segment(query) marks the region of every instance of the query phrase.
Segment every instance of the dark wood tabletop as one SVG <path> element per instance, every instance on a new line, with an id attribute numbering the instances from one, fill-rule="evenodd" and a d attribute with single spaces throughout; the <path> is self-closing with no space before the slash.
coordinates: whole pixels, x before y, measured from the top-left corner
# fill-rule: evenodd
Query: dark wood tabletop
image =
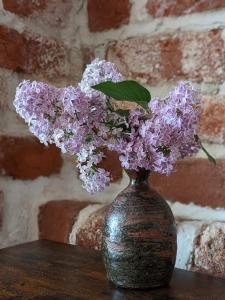
<path id="1" fill-rule="evenodd" d="M 69 300 L 127 300 L 172 300 L 183 299 L 188 300 L 201 299 L 208 300 L 225 299 L 225 281 L 221 279 L 182 270 L 176 269 L 170 286 L 168 287 L 145 291 L 119 289 L 115 287 L 107 281 L 101 255 L 99 252 L 82 248 L 49 241 L 37 241 L 18 246 L 0 250 L 0 299 L 9 300 L 9 299 L 56 300 L 62 299 Z"/>

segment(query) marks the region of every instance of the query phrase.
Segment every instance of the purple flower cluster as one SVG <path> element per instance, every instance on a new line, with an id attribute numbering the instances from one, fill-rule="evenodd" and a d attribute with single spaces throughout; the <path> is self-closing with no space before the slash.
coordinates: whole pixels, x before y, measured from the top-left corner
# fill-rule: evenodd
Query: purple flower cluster
<path id="1" fill-rule="evenodd" d="M 142 168 L 166 174 L 171 173 L 177 160 L 194 154 L 200 149 L 200 143 L 194 138 L 197 133 L 199 117 L 201 111 L 199 95 L 190 83 L 180 82 L 174 90 L 164 99 L 155 99 L 150 102 L 148 112 L 140 108 L 130 110 L 128 117 L 122 116 L 111 107 L 110 100 L 105 95 L 92 89 L 91 85 L 110 80 L 116 83 L 124 79 L 113 63 L 95 59 L 86 69 L 78 87 L 56 88 L 43 83 L 24 81 L 18 86 L 14 102 L 17 111 L 25 120 L 28 124 L 31 132 L 44 144 L 55 143 L 64 153 L 68 153 L 77 157 L 79 173 L 85 189 L 91 193 L 102 191 L 110 183 L 110 173 L 97 166 L 104 156 L 104 149 L 114 150 L 118 152 L 123 168 L 138 170 Z"/>
<path id="2" fill-rule="evenodd" d="M 131 132 L 127 135 L 126 140 L 122 148 L 116 150 L 121 153 L 120 159 L 124 168 L 138 170 L 142 168 L 160 173 L 169 174 L 173 171 L 175 162 L 179 159 L 196 154 L 202 145 L 195 139 L 197 132 L 201 109 L 200 100 L 198 93 L 189 82 L 179 82 L 176 88 L 165 99 L 153 99 L 149 104 L 150 112 L 150 116 L 143 111 L 137 109 L 130 112 L 128 121 Z"/>
<path id="3" fill-rule="evenodd" d="M 83 74 L 82 80 L 79 84 L 80 90 L 86 94 L 86 95 L 91 96 L 94 94 L 100 94 L 100 92 L 94 90 L 90 87 L 92 86 L 105 81 L 119 82 L 123 80 L 123 76 L 119 72 L 116 66 L 110 62 L 109 62 L 97 58 L 93 60 L 91 64 L 87 65 L 87 66 Z M 104 97 L 103 93 L 100 97 Z"/>
<path id="4" fill-rule="evenodd" d="M 109 136 L 114 137 L 121 132 L 121 128 L 115 128 L 115 124 L 125 123 L 125 119 L 116 113 L 109 110 L 106 98 L 102 93 L 96 92 L 89 86 L 107 80 L 120 80 L 122 77 L 113 64 L 105 61 L 94 60 L 93 64 L 89 65 L 84 73 L 84 77 L 79 87 L 75 88 L 70 86 L 65 88 L 56 88 L 43 83 L 25 80 L 18 86 L 14 102 L 17 111 L 25 120 L 28 124 L 31 132 L 45 145 L 53 143 L 57 145 L 63 152 L 73 155 L 77 155 L 80 177 L 83 182 L 85 188 L 92 193 L 103 190 L 110 181 L 110 174 L 97 166 L 103 156 L 103 151 L 107 146 L 107 140 Z M 90 85 L 86 85 L 88 80 L 90 80 Z"/>

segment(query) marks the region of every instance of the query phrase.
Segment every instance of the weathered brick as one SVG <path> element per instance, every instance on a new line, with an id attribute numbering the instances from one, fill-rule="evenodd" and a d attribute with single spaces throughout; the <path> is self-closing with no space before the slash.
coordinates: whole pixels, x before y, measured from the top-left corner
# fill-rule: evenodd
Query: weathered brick
<path id="1" fill-rule="evenodd" d="M 4 192 L 0 191 L 0 231 L 1 231 L 3 223 L 3 193 Z"/>
<path id="2" fill-rule="evenodd" d="M 225 277 L 225 223 L 216 222 L 203 227 L 202 231 L 196 239 L 193 253 L 192 270 L 195 271 L 206 273 L 219 277 Z"/>
<path id="3" fill-rule="evenodd" d="M 96 250 L 101 250 L 102 244 L 103 232 L 103 228 L 104 220 L 108 207 L 108 205 L 105 206 L 92 213 L 91 214 L 86 221 L 78 230 L 76 236 L 76 244 L 80 246 L 85 247 L 92 248 Z"/>
<path id="4" fill-rule="evenodd" d="M 198 82 L 213 83 L 222 83 L 225 79 L 225 49 L 224 40 L 222 37 L 222 32 L 220 29 L 216 29 L 206 32 L 197 33 L 189 32 L 183 34 L 183 32 L 180 36 L 182 51 L 182 70 L 184 74 L 184 78 L 187 79 Z"/>
<path id="5" fill-rule="evenodd" d="M 26 32 L 20 33 L 3 25 L 0 25 L 0 67 L 6 68 L 15 71 L 20 71 L 29 74 L 36 74 L 40 73 L 48 78 L 60 77 L 61 76 L 66 76 L 68 71 L 68 66 L 70 63 L 70 56 L 69 52 L 62 43 L 58 41 L 53 39 L 49 39 L 36 35 Z"/>
<path id="6" fill-rule="evenodd" d="M 215 95 L 213 96 L 206 96 L 204 102 L 204 107 L 203 112 L 201 116 L 200 127 L 200 133 L 202 140 L 205 140 L 211 142 L 220 143 L 224 143 L 225 141 L 225 96 Z"/>
<path id="7" fill-rule="evenodd" d="M 24 179 L 22 180 L 34 179 L 40 176 L 48 176 L 55 173 L 59 173 L 61 169 L 62 163 L 62 159 L 59 151 L 53 144 L 47 147 L 39 143 L 36 139 L 32 138 L 13 137 L 1 136 L 0 139 L 0 173 L 3 175 L 11 176 L 15 179 Z"/>
<path id="8" fill-rule="evenodd" d="M 182 54 L 179 40 L 177 37 L 165 36 L 160 39 L 156 38 L 150 38 L 138 37 L 116 42 L 110 45 L 108 48 L 106 56 L 107 60 L 114 62 L 126 77 L 139 80 L 145 83 L 154 84 L 162 80 L 169 80 L 173 78 L 176 79 L 181 75 L 181 58 Z"/>
<path id="9" fill-rule="evenodd" d="M 88 9 L 88 20 L 89 30 L 92 32 L 99 32 L 113 28 L 116 28 L 123 24 L 128 23 L 130 14 L 130 5 L 129 0 L 118 1 L 112 0 L 88 0 L 87 11 Z"/>
<path id="10" fill-rule="evenodd" d="M 225 1 L 223 0 L 203 0 L 199 1 L 193 0 L 183 0 L 185 1 L 177 0 L 148 0 L 147 4 L 147 8 L 150 15 L 157 18 L 157 17 L 170 16 L 178 16 L 197 12 L 201 12 L 211 10 L 217 9 L 225 7 Z"/>
<path id="11" fill-rule="evenodd" d="M 151 174 L 149 181 L 151 186 L 155 189 L 166 199 L 174 201 L 178 201 L 184 203 L 188 203 L 192 202 L 198 205 L 214 207 L 225 207 L 225 160 L 219 159 L 217 161 L 217 165 L 215 166 L 206 159 L 192 159 L 188 160 L 184 160 L 177 163 L 176 171 L 169 176 L 162 175 L 155 173 Z"/>
<path id="12" fill-rule="evenodd" d="M 30 17 L 38 19 L 45 23 L 49 26 L 50 25 L 64 26 L 68 19 L 73 4 L 71 0 L 40 0 L 36 1 L 24 0 L 3 0 L 3 5 L 4 9 L 10 11 L 10 12 L 22 17 Z"/>
<path id="13" fill-rule="evenodd" d="M 126 77 L 135 79 L 151 85 L 155 85 L 162 82 L 175 81 L 185 79 L 191 80 L 196 82 L 215 83 L 223 82 L 225 79 L 225 52 L 224 41 L 221 35 L 221 30 L 212 30 L 205 32 L 190 32 L 171 34 L 154 37 L 137 37 L 119 41 L 109 44 L 107 49 L 106 56 L 107 60 L 112 61 L 117 64 L 120 70 Z"/>
<path id="14" fill-rule="evenodd" d="M 26 17 L 31 15 L 34 13 L 45 10 L 47 5 L 47 1 L 45 0 L 34 1 L 26 0 L 3 0 L 3 5 L 4 9 L 16 14 L 20 16 L 26 16 Z"/>
<path id="15" fill-rule="evenodd" d="M 56 77 L 65 76 L 67 72 L 68 54 L 66 49 L 63 44 L 57 41 L 52 39 L 48 39 L 28 33 L 24 34 L 25 43 L 24 50 L 26 54 L 25 59 L 22 66 L 22 71 L 29 74 L 40 73 L 48 78 L 52 78 Z"/>
<path id="16" fill-rule="evenodd" d="M 44 239 L 67 243 L 69 242 L 69 235 L 71 231 L 73 225 L 81 210 L 91 203 L 87 201 L 65 200 L 59 201 L 51 201 L 43 205 L 39 209 L 38 221 L 39 229 L 39 238 Z"/>

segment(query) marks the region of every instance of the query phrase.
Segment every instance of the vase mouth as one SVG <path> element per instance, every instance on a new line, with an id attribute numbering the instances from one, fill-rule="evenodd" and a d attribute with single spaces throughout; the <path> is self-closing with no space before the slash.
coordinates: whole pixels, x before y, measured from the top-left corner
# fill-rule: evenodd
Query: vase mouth
<path id="1" fill-rule="evenodd" d="M 131 170 L 125 169 L 125 170 L 128 175 L 129 176 L 131 185 L 144 183 L 148 181 L 147 180 L 150 174 L 150 171 L 148 170 L 143 169 L 137 170 Z"/>

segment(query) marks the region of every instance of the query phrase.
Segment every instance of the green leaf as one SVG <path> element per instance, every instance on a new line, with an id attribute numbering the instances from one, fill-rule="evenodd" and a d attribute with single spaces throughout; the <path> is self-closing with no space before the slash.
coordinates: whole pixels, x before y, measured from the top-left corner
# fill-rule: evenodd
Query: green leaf
<path id="1" fill-rule="evenodd" d="M 126 80 L 128 81 L 124 81 L 115 83 L 111 81 L 102 82 L 102 83 L 92 86 L 92 88 L 98 91 L 102 92 L 106 95 L 115 99 L 118 100 L 124 101 L 125 100 L 129 101 L 134 102 L 146 109 L 148 108 L 148 103 L 151 99 L 151 96 L 149 91 L 137 82 L 132 80 Z"/>

